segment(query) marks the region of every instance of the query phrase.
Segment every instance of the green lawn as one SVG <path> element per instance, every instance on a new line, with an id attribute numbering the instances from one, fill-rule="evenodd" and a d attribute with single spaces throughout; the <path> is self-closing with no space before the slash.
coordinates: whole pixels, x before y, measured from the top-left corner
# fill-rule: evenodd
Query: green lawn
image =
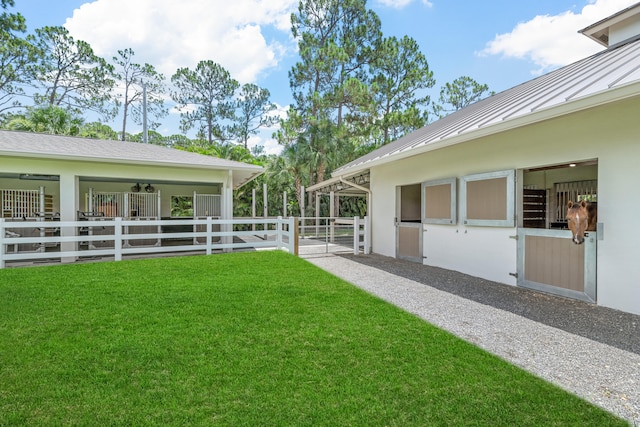
<path id="1" fill-rule="evenodd" d="M 611 415 L 316 268 L 305 261 L 282 252 L 275 251 L 0 270 L 0 425 L 227 425 L 231 426 L 378 425 L 394 426 L 459 425 L 591 425 L 598 426 L 627 424 Z"/>

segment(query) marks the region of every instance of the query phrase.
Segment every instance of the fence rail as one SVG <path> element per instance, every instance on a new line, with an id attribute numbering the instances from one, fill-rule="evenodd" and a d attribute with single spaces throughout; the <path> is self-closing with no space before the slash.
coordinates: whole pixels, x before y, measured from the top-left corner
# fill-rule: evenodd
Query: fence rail
<path id="1" fill-rule="evenodd" d="M 0 268 L 5 268 L 8 261 L 59 260 L 72 260 L 84 257 L 113 257 L 117 262 L 124 256 L 142 254 L 200 251 L 210 255 L 213 251 L 230 251 L 235 249 L 258 248 L 270 248 L 286 250 L 296 254 L 297 242 L 296 218 L 274 218 L 260 219 L 259 223 L 269 225 L 259 234 L 265 238 L 256 238 L 254 231 L 234 231 L 234 226 L 255 224 L 257 219 L 235 219 L 227 220 L 208 217 L 205 219 L 163 220 L 124 220 L 120 218 L 99 220 L 95 219 L 80 221 L 8 221 L 0 218 Z M 155 243 L 136 245 L 135 242 L 154 242 Z"/>

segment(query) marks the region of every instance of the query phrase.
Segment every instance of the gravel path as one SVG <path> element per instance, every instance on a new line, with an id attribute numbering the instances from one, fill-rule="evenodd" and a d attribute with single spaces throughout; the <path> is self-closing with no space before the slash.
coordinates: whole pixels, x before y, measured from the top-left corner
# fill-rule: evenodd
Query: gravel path
<path id="1" fill-rule="evenodd" d="M 357 256 L 329 255 L 304 255 L 307 260 L 325 270 L 458 336 L 627 420 L 633 425 L 640 426 L 640 316 L 633 315 L 483 280 L 452 271 L 433 268 L 377 255 Z"/>

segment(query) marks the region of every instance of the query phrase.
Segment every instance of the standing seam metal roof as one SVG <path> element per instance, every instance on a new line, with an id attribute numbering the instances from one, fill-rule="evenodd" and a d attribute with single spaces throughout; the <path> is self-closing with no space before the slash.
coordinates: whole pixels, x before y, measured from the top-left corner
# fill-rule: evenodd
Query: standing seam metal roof
<path id="1" fill-rule="evenodd" d="M 636 40 L 601 52 L 479 101 L 409 134 L 345 165 L 334 171 L 333 176 L 339 176 L 351 169 L 361 169 L 373 162 L 384 157 L 390 158 L 417 148 L 483 129 L 553 107 L 640 81 L 640 40 Z"/>

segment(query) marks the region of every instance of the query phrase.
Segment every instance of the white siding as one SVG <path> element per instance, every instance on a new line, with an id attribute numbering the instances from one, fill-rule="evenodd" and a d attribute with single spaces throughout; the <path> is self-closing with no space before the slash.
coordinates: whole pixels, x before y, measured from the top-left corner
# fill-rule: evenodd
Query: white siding
<path id="1" fill-rule="evenodd" d="M 373 252 L 388 256 L 395 256 L 394 200 L 396 186 L 419 183 L 423 181 L 464 176 L 470 174 L 512 169 L 533 168 L 591 159 L 598 159 L 598 185 L 599 223 L 603 224 L 602 240 L 598 241 L 598 304 L 640 315 L 640 228 L 636 224 L 640 210 L 640 198 L 637 190 L 640 179 L 638 164 L 640 157 L 640 122 L 637 115 L 640 110 L 640 95 L 612 105 L 607 105 L 491 136 L 452 146 L 371 168 Z M 516 241 L 507 237 L 516 233 L 514 228 L 463 227 L 459 222 L 455 225 L 426 226 L 427 232 L 424 237 L 425 262 L 508 284 L 515 284 L 515 279 L 507 273 L 516 271 Z"/>

